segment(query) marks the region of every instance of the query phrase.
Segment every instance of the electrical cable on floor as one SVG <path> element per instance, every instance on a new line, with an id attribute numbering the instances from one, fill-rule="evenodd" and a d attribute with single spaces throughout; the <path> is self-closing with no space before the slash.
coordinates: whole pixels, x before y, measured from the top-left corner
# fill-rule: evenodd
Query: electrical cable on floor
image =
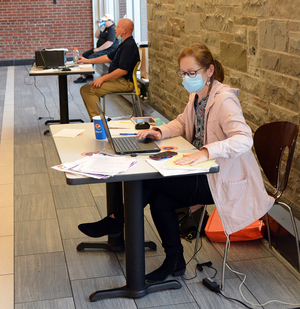
<path id="1" fill-rule="evenodd" d="M 34 75 L 34 86 L 40 93 L 43 97 L 44 99 L 44 105 L 46 109 L 48 112 L 49 117 L 39 117 L 39 119 L 47 118 L 52 119 L 54 119 L 51 115 L 46 103 L 46 99 L 44 95 L 41 91 L 36 85 L 36 78 Z"/>
<path id="2" fill-rule="evenodd" d="M 218 291 L 217 294 L 221 295 L 223 297 L 228 300 L 237 302 L 241 304 L 247 308 L 252 309 L 252 307 L 250 307 L 241 301 L 240 300 L 225 296 L 221 291 Z"/>
<path id="3" fill-rule="evenodd" d="M 33 83 L 26 83 L 25 78 L 26 80 L 27 74 L 24 78 L 24 82 L 26 85 L 30 85 L 34 84 L 34 86 L 40 93 L 43 97 L 44 101 L 44 105 L 45 107 L 48 112 L 49 117 L 39 117 L 38 119 L 48 118 L 50 119 L 54 119 L 51 115 L 49 109 L 47 107 L 46 103 L 46 99 L 44 95 L 41 91 L 36 85 L 36 78 L 35 76 L 33 77 L 34 79 Z M 26 69 L 28 75 L 29 77 L 29 72 L 28 68 L 24 65 L 25 70 Z"/>
<path id="4" fill-rule="evenodd" d="M 72 99 L 68 101 L 69 103 L 73 101 L 75 101 L 73 96 L 70 90 L 71 89 L 70 85 L 73 84 L 70 82 L 74 80 L 70 77 L 72 76 L 68 76 L 68 81 L 69 85 L 68 90 L 68 96 L 69 94 L 71 98 Z"/>
<path id="5" fill-rule="evenodd" d="M 300 303 L 293 303 L 285 302 L 278 300 L 271 300 L 266 302 L 262 304 L 256 304 L 252 303 L 246 299 L 242 292 L 241 288 L 244 283 L 246 279 L 246 274 L 238 272 L 239 271 L 234 270 L 226 263 L 227 268 L 233 272 L 234 273 L 239 275 L 244 276 L 244 278 L 239 286 L 239 291 L 243 299 L 249 304 L 253 306 L 260 307 L 262 307 L 268 304 L 273 303 L 277 303 L 294 306 L 300 306 Z M 294 309 L 296 309 L 295 307 Z"/>
<path id="6" fill-rule="evenodd" d="M 29 85 L 31 85 L 35 82 L 28 83 L 26 82 L 26 78 L 27 76 L 30 77 L 29 75 L 29 71 L 27 67 L 26 66 L 25 64 L 24 67 L 26 69 L 27 73 L 24 78 L 24 84 Z"/>
<path id="7" fill-rule="evenodd" d="M 237 302 L 247 308 L 251 309 L 253 309 L 243 302 L 237 299 L 229 297 L 223 294 L 220 289 L 218 284 L 215 284 L 215 288 L 213 285 L 215 282 L 211 279 L 214 279 L 217 273 L 217 269 L 213 267 L 211 262 L 206 262 L 208 263 L 202 263 L 200 264 L 198 263 L 195 268 L 195 272 L 194 276 L 190 278 L 185 278 L 184 276 L 180 276 L 186 281 L 194 279 L 197 277 L 197 272 L 196 270 L 202 271 L 204 266 L 211 268 L 215 270 L 215 274 L 211 277 L 207 278 L 206 283 L 207 281 L 210 289 L 218 294 L 228 300 Z M 273 303 L 278 303 L 293 306 L 300 306 L 300 304 L 297 304 L 285 302 L 277 300 L 271 300 L 263 304 L 256 304 L 252 303 L 246 299 L 242 292 L 241 288 L 244 283 L 246 279 L 246 274 L 241 273 L 234 270 L 226 263 L 227 269 L 228 267 L 233 273 L 244 276 L 244 278 L 241 283 L 239 287 L 239 291 L 244 301 L 253 306 L 260 307 L 262 307 L 268 304 Z M 200 248 L 198 249 L 197 250 L 186 264 L 187 265 L 189 264 L 191 260 L 195 257 L 202 247 L 202 237 L 200 237 L 201 241 Z M 199 231 L 193 216 L 193 213 L 189 209 L 194 224 L 197 230 L 197 232 L 200 236 L 200 231 Z M 192 196 L 195 194 L 198 184 L 196 184 L 196 188 L 190 199 L 190 206 L 192 203 Z M 296 307 L 294 308 L 290 308 L 293 309 L 300 309 L 300 307 Z M 229 241 L 228 249 L 229 251 L 230 246 L 230 242 Z"/>

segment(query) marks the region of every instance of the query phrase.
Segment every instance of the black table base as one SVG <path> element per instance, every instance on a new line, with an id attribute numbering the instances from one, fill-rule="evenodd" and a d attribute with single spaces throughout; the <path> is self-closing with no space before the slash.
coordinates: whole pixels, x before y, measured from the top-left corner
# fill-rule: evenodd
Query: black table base
<path id="1" fill-rule="evenodd" d="M 110 241 L 106 242 L 83 242 L 79 244 L 78 245 L 76 249 L 79 251 L 82 251 L 86 249 L 104 249 L 113 252 L 120 252 L 125 250 L 125 242 L 122 243 L 124 244 L 116 244 Z M 146 241 L 148 242 L 144 242 L 144 247 L 152 250 L 156 250 L 157 247 L 155 243 L 151 241 Z"/>
<path id="2" fill-rule="evenodd" d="M 59 91 L 59 95 L 60 115 L 60 119 L 58 120 L 48 120 L 45 122 L 45 126 L 51 123 L 59 123 L 64 124 L 72 122 L 80 122 L 84 123 L 85 122 L 81 119 L 69 119 L 68 97 L 68 95 L 67 75 L 58 75 Z M 45 135 L 50 133 L 48 129 L 44 132 L 44 136 Z"/>
<path id="3" fill-rule="evenodd" d="M 156 250 L 156 244 L 152 242 L 144 242 L 144 220 L 143 197 L 143 182 L 139 180 L 136 181 L 127 181 L 122 184 L 122 182 L 106 183 L 107 203 L 107 215 L 115 212 L 116 208 L 123 204 L 123 195 L 124 197 L 125 227 L 125 247 L 124 244 L 124 237 L 123 232 L 120 236 L 109 235 L 108 242 L 100 243 L 80 243 L 76 249 L 80 251 L 88 248 L 92 249 L 99 248 L 107 249 L 114 252 L 125 250 L 126 272 L 126 285 L 122 287 L 113 289 L 97 291 L 93 292 L 88 299 L 93 302 L 106 298 L 124 297 L 135 298 L 139 298 L 153 292 L 169 289 L 177 289 L 181 288 L 181 284 L 175 280 L 161 282 L 151 283 L 145 281 L 145 254 L 144 247 Z"/>
<path id="4" fill-rule="evenodd" d="M 180 283 L 178 281 L 174 280 L 170 280 L 168 281 L 153 283 L 145 283 L 145 287 L 141 290 L 136 291 L 128 288 L 126 284 L 125 286 L 119 288 L 97 291 L 91 294 L 89 298 L 91 302 L 94 302 L 103 299 L 121 297 L 134 298 L 138 298 L 143 297 L 148 294 L 154 292 L 170 289 L 179 289 L 182 287 Z"/>

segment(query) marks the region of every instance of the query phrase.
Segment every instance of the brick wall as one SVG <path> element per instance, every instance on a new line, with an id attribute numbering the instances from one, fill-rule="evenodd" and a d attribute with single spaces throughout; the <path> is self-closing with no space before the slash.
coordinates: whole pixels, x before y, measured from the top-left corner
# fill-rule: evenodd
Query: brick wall
<path id="1" fill-rule="evenodd" d="M 93 47 L 93 40 L 92 1 L 74 0 L 56 0 L 57 4 L 53 4 L 53 0 L 33 0 L 29 1 L 13 0 L 6 0 L 1 2 L 0 26 L 1 30 L 0 37 L 0 62 L 6 60 L 16 60 L 34 58 L 34 51 L 39 48 L 45 48 L 64 47 L 69 49 L 66 56 L 71 56 L 73 48 L 77 47 L 81 53 Z"/>
<path id="2" fill-rule="evenodd" d="M 185 107 L 188 97 L 187 93 L 181 84 L 181 79 L 176 76 L 175 72 L 178 68 L 177 57 L 182 49 L 198 41 L 204 43 L 209 47 L 213 54 L 224 66 L 226 75 L 225 82 L 233 86 L 241 89 L 240 99 L 246 120 L 254 131 L 262 124 L 273 121 L 281 120 L 294 122 L 299 125 L 300 47 L 300 6 L 296 1 L 288 0 L 284 1 L 276 0 L 250 0 L 246 1 L 234 0 L 221 1 L 217 0 L 148 0 L 149 82 L 149 94 L 150 100 L 154 107 L 170 119 L 176 117 Z M 300 138 L 298 142 L 288 186 L 283 198 L 293 207 L 298 218 L 300 218 Z"/>

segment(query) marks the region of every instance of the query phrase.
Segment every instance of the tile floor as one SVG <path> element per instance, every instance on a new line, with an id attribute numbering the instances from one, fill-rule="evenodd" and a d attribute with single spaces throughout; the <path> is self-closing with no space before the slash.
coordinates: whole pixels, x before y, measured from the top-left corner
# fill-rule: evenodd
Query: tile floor
<path id="1" fill-rule="evenodd" d="M 97 220 L 105 215 L 105 186 L 101 184 L 77 186 L 68 186 L 62 173 L 52 170 L 51 166 L 60 163 L 51 136 L 43 135 L 47 127 L 39 116 L 48 116 L 48 110 L 53 118 L 59 117 L 57 79 L 53 77 L 40 77 L 35 80 L 27 75 L 29 67 L 18 67 L 0 67 L 0 132 L 1 136 L 0 151 L 0 241 L 2 247 L 0 254 L 0 309 L 31 309 L 134 308 L 195 309 L 244 308 L 240 303 L 226 299 L 206 289 L 202 284 L 202 279 L 214 274 L 214 269 L 204 268 L 203 272 L 196 271 L 197 277 L 190 280 L 195 274 L 196 261 L 192 260 L 188 265 L 185 277 L 179 279 L 182 285 L 181 289 L 153 293 L 139 299 L 128 299 L 120 298 L 103 300 L 93 303 L 88 300 L 89 295 L 96 290 L 122 286 L 125 282 L 124 253 L 114 253 L 103 251 L 77 252 L 76 248 L 77 244 L 88 239 L 77 230 L 78 223 Z M 300 274 L 274 250 L 269 250 L 264 239 L 259 241 L 232 243 L 228 256 L 228 264 L 236 270 L 247 274 L 247 279 L 241 289 L 246 299 L 253 303 L 264 303 L 270 300 L 277 299 L 294 305 L 275 303 L 264 305 L 263 308 L 293 308 L 300 304 Z M 157 251 L 146 251 L 146 272 L 151 271 L 159 266 L 164 259 L 164 255 L 159 238 L 153 224 L 149 210 L 145 209 L 145 238 L 155 241 L 158 246 Z M 211 243 L 203 236 L 201 249 L 197 256 L 199 262 L 211 261 L 218 272 L 214 280 L 220 283 L 222 259 L 224 243 Z M 79 94 L 80 85 L 76 85 L 72 82 L 76 77 L 69 78 L 70 117 L 89 121 Z M 242 276 L 227 270 L 224 295 L 245 302 L 239 292 Z M 130 112 L 130 105 L 122 102 L 108 104 L 108 112 L 117 116 Z M 194 244 L 183 240 L 187 262 L 193 254 Z M 158 117 L 156 112 L 148 108 L 149 114 Z"/>

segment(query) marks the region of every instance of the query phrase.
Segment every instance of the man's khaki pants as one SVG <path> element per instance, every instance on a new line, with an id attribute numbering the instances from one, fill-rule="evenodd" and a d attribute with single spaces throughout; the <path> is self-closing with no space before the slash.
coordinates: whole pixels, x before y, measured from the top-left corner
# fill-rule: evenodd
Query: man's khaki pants
<path id="1" fill-rule="evenodd" d="M 86 108 L 91 120 L 93 116 L 99 115 L 98 108 L 97 110 L 96 102 L 100 104 L 99 98 L 107 94 L 117 92 L 128 92 L 133 91 L 133 82 L 122 77 L 108 81 L 105 81 L 100 88 L 91 87 L 89 83 L 81 87 L 80 92 Z"/>

